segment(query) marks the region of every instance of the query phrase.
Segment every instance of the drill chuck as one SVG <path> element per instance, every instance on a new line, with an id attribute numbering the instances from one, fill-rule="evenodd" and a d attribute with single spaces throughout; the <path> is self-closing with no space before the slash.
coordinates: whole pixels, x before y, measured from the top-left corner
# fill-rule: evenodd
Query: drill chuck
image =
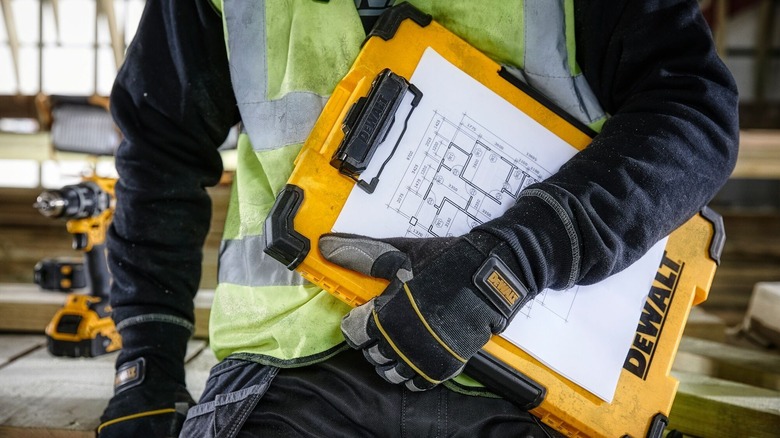
<path id="1" fill-rule="evenodd" d="M 101 189 L 97 184 L 90 181 L 66 186 L 56 190 L 46 190 L 41 193 L 33 205 L 39 212 L 45 216 L 54 218 L 79 219 L 96 216 L 110 207 L 111 199 L 110 194 Z"/>

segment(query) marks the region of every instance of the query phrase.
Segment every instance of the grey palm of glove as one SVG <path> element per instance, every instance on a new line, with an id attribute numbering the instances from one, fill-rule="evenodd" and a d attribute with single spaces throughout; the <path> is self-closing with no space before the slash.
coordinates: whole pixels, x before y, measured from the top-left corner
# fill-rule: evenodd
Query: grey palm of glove
<path id="1" fill-rule="evenodd" d="M 426 390 L 459 374 L 468 360 L 486 344 L 492 335 L 502 332 L 529 296 L 527 289 L 518 278 L 519 267 L 499 240 L 486 232 L 473 232 L 458 238 L 406 239 L 373 239 L 362 236 L 342 234 L 330 234 L 320 237 L 319 246 L 322 256 L 331 262 L 366 275 L 388 279 L 390 283 L 382 294 L 353 310 L 343 319 L 341 329 L 350 347 L 362 350 L 367 360 L 373 364 L 378 374 L 391 383 L 402 384 L 414 391 Z"/>

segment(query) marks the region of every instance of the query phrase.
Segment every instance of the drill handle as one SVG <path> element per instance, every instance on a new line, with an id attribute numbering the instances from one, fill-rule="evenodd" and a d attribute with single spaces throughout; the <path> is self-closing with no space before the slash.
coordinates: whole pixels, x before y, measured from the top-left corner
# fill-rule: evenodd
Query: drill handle
<path id="1" fill-rule="evenodd" d="M 93 245 L 91 250 L 85 252 L 85 265 L 88 282 L 91 291 L 91 295 L 100 297 L 107 298 L 109 294 L 111 278 L 108 268 L 106 247 L 105 243 Z"/>

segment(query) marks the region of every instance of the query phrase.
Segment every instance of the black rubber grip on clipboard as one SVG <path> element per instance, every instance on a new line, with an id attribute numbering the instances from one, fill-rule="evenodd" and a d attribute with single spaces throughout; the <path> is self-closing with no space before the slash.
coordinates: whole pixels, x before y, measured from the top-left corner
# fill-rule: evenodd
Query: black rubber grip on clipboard
<path id="1" fill-rule="evenodd" d="M 481 350 L 467 362 L 464 372 L 469 376 L 480 382 L 489 390 L 515 404 L 522 409 L 530 410 L 539 406 L 546 396 L 546 388 L 518 371 L 508 366 L 483 350 Z"/>
<path id="2" fill-rule="evenodd" d="M 722 253 L 725 243 L 726 237 L 724 224 L 722 216 L 706 205 L 700 212 L 701 216 L 711 224 L 713 228 L 713 233 L 709 250 L 709 257 L 719 266 Z"/>
<path id="3" fill-rule="evenodd" d="M 310 242 L 308 238 L 297 232 L 294 228 L 294 219 L 304 198 L 303 190 L 299 187 L 288 183 L 277 197 L 264 223 L 265 253 L 284 264 L 288 269 L 293 270 L 303 261 L 310 249 Z"/>

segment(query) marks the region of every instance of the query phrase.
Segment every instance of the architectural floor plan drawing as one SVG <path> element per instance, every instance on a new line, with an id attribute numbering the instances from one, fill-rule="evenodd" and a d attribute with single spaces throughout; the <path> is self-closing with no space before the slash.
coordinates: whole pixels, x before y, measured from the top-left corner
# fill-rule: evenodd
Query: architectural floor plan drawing
<path id="1" fill-rule="evenodd" d="M 429 50 L 422 59 L 411 80 L 424 94 L 405 127 L 405 123 L 394 123 L 361 178 L 381 174 L 375 191 L 369 194 L 357 188 L 351 192 L 332 230 L 380 237 L 414 237 L 457 236 L 468 232 L 475 226 L 499 216 L 515 203 L 521 190 L 531 184 L 548 178 L 576 153 L 576 149 L 508 102 L 471 78 L 434 52 Z M 396 113 L 396 122 L 405 117 Z"/>
<path id="2" fill-rule="evenodd" d="M 439 237 L 459 235 L 499 215 L 515 202 L 522 189 L 549 176 L 550 172 L 536 162 L 535 157 L 514 147 L 498 137 L 467 114 L 463 114 L 459 120 L 454 121 L 435 110 L 418 146 L 409 159 L 406 170 L 387 200 L 388 214 L 398 214 L 407 219 L 409 224 L 406 235 L 410 237 Z"/>
<path id="3" fill-rule="evenodd" d="M 550 176 L 550 172 L 538 164 L 534 156 L 515 147 L 498 137 L 466 113 L 462 114 L 460 120 L 454 121 L 435 110 L 414 154 L 409 155 L 407 168 L 386 201 L 387 214 L 397 214 L 409 222 L 405 237 L 441 237 L 456 236 L 499 215 L 516 202 L 521 190 Z M 566 291 L 545 290 L 519 312 L 528 318 L 535 312 L 545 311 L 565 322 L 569 318 L 576 299 L 578 286 Z"/>

